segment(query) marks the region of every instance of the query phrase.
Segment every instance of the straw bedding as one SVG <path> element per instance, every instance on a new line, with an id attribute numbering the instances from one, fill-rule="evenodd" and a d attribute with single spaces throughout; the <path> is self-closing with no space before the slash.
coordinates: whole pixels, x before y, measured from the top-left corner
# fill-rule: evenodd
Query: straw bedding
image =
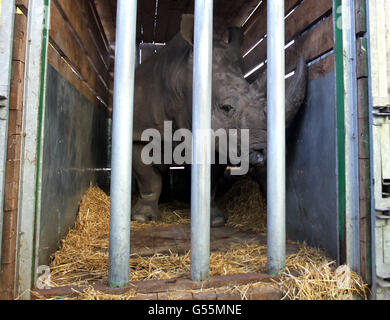
<path id="1" fill-rule="evenodd" d="M 88 285 L 98 281 L 107 281 L 108 265 L 109 201 L 109 196 L 97 187 L 90 186 L 80 204 L 78 217 L 74 226 L 62 241 L 59 250 L 53 254 L 50 266 L 51 270 L 50 287 L 69 285 Z M 335 262 L 329 260 L 322 251 L 302 244 L 298 252 L 287 256 L 285 270 L 280 275 L 280 280 L 274 284 L 284 292 L 284 299 L 351 299 L 355 294 L 366 299 L 367 287 L 356 273 L 350 271 L 347 266 L 336 267 Z M 244 230 L 266 233 L 266 205 L 257 184 L 248 178 L 241 178 L 221 200 L 220 204 L 230 214 L 227 225 Z M 226 252 L 212 252 L 210 258 L 211 275 L 219 275 L 266 271 L 266 247 L 255 243 L 233 244 Z M 150 257 L 143 257 L 133 254 L 130 260 L 130 281 L 188 277 L 190 264 L 190 252 L 180 255 L 172 252 L 168 254 L 156 254 Z M 165 204 L 161 206 L 162 221 L 143 224 L 132 222 L 132 230 L 140 229 L 160 225 L 184 224 L 189 222 L 187 211 L 180 208 L 180 204 Z M 131 299 L 135 293 L 130 291 L 122 295 L 112 295 L 97 291 L 89 287 L 82 292 L 78 292 L 76 299 Z M 262 282 L 245 286 L 233 287 L 226 290 L 238 290 L 244 300 L 246 291 L 251 286 L 264 285 Z M 58 297 L 58 299 L 67 299 L 67 297 Z"/>

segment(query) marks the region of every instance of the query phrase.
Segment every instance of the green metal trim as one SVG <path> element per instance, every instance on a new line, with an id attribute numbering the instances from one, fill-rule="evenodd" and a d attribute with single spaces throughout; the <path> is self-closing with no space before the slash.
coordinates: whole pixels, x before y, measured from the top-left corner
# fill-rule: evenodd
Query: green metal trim
<path id="1" fill-rule="evenodd" d="M 38 205 L 41 183 L 41 159 L 42 149 L 43 127 L 43 114 L 45 99 L 46 68 L 47 66 L 47 55 L 49 36 L 48 37 L 49 30 L 48 26 L 50 10 L 49 11 L 50 0 L 45 0 L 44 7 L 44 16 L 42 38 L 41 70 L 40 87 L 40 97 L 38 115 L 38 131 L 37 152 L 36 185 L 35 191 L 34 220 L 34 239 L 31 276 L 32 282 L 34 281 L 35 273 L 35 254 L 37 245 L 37 232 L 40 232 L 37 229 L 37 218 L 39 213 L 38 211 L 39 203 Z"/>
<path id="2" fill-rule="evenodd" d="M 344 112 L 344 79 L 343 56 L 343 34 L 341 26 L 342 22 L 342 15 L 341 10 L 342 0 L 334 0 L 333 6 L 334 10 L 334 28 L 335 50 L 335 61 L 336 83 L 336 100 L 337 112 L 336 116 L 337 144 L 337 156 L 338 196 L 339 235 L 340 251 L 340 262 L 343 263 L 345 258 L 343 251 L 343 247 L 345 244 L 345 228 L 346 192 L 345 141 L 345 128 L 344 123 L 345 119 Z"/>

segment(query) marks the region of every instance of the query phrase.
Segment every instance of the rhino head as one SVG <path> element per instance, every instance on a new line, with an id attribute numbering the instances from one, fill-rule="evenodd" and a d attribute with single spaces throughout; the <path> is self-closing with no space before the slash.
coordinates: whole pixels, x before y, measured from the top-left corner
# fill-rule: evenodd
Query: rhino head
<path id="1" fill-rule="evenodd" d="M 212 83 L 213 87 L 212 104 L 212 129 L 215 131 L 219 129 L 249 129 L 249 160 L 251 165 L 263 165 L 266 159 L 267 147 L 267 123 L 266 70 L 261 74 L 256 81 L 251 84 L 245 79 L 242 69 L 242 55 L 240 50 L 243 39 L 243 33 L 240 27 L 229 27 L 229 43 L 214 39 L 213 46 L 213 65 L 212 69 L 213 75 Z M 298 60 L 294 76 L 287 79 L 286 84 L 286 126 L 288 127 L 305 99 L 307 78 L 307 67 L 302 55 Z M 192 48 L 193 44 L 193 15 L 183 15 L 182 19 L 180 35 Z M 192 51 L 190 51 L 188 62 L 192 69 Z"/>

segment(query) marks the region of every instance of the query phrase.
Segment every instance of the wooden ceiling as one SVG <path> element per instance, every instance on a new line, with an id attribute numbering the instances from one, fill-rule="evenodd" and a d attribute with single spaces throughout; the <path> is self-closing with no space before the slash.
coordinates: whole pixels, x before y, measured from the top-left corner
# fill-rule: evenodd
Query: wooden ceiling
<path id="1" fill-rule="evenodd" d="M 151 42 L 162 43 L 169 41 L 179 30 L 182 13 L 194 13 L 194 0 L 138 0 L 137 33 L 137 40 L 140 42 L 153 43 Z M 214 0 L 214 33 L 222 38 L 226 37 L 227 27 L 235 25 L 240 26 L 254 9 L 260 0 Z M 108 40 L 113 45 L 115 41 L 116 0 L 92 0 L 95 4 Z"/>

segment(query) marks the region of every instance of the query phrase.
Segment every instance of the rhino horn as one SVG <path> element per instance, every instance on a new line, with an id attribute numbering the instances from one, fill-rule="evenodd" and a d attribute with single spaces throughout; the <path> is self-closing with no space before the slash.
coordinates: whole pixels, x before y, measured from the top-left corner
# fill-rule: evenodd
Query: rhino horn
<path id="1" fill-rule="evenodd" d="M 303 102 L 306 96 L 307 79 L 308 75 L 307 66 L 303 56 L 300 56 L 294 75 L 286 80 L 286 127 L 289 127 Z M 257 104 L 259 100 L 266 99 L 267 93 L 267 72 L 268 71 L 264 70 L 257 79 L 250 86 L 253 99 Z M 266 107 L 264 111 L 266 114 Z M 266 121 L 266 118 L 263 120 Z"/>
<path id="2" fill-rule="evenodd" d="M 254 82 L 250 85 L 255 97 L 258 98 L 263 98 L 266 96 L 267 84 L 267 73 L 265 69 Z"/>
<path id="3" fill-rule="evenodd" d="M 286 80 L 286 127 L 289 127 L 294 118 L 305 99 L 307 86 L 308 69 L 303 55 L 300 55 L 294 76 L 291 77 Z"/>

